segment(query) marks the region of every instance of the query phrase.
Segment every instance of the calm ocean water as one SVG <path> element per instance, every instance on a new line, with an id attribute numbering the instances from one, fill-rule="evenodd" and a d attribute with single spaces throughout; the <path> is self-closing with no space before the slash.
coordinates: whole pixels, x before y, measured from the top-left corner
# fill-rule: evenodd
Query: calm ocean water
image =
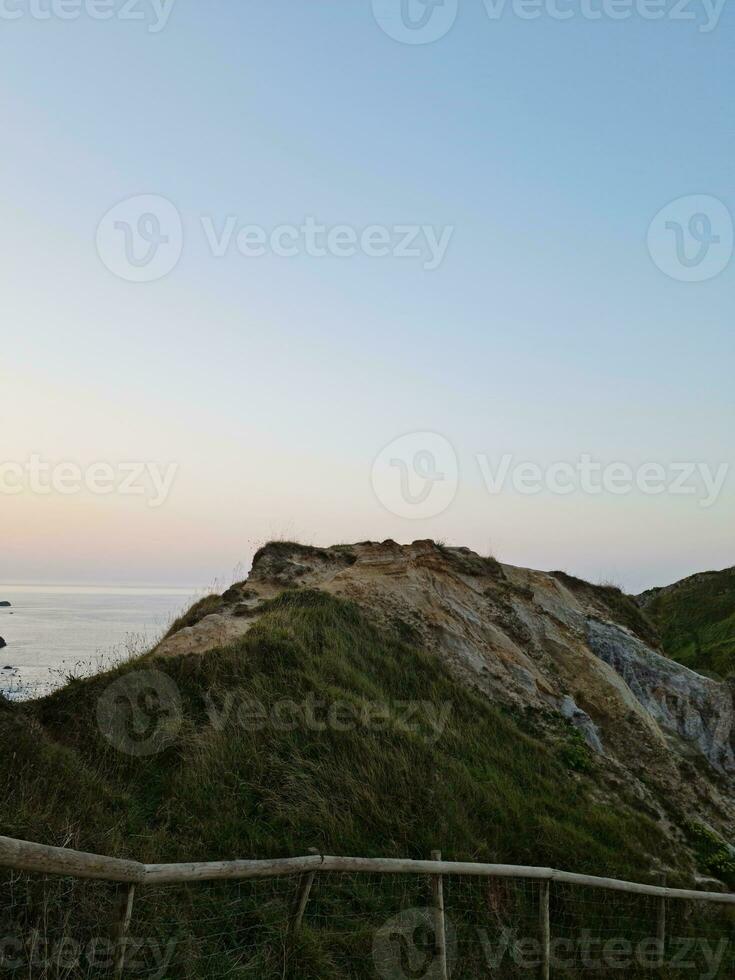
<path id="1" fill-rule="evenodd" d="M 168 627 L 174 618 L 199 595 L 194 589 L 126 588 L 121 587 L 27 586 L 0 585 L 0 600 L 12 602 L 11 608 L 0 607 L 0 634 L 8 645 L 0 651 L 0 691 L 12 697 L 43 693 L 62 683 L 68 674 L 88 673 L 103 669 L 125 656 L 148 649 Z"/>

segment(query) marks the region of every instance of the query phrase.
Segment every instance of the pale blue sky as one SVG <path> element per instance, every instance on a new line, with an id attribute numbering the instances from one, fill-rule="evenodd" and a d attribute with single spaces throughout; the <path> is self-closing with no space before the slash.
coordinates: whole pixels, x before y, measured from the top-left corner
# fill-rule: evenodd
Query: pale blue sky
<path id="1" fill-rule="evenodd" d="M 151 510 L 141 498 L 2 496 L 4 580 L 202 584 L 249 560 L 256 543 L 272 535 L 295 535 L 315 543 L 391 537 L 404 541 L 430 536 L 495 552 L 501 560 L 620 580 L 633 589 L 734 562 L 734 475 L 710 509 L 687 497 L 486 494 L 473 459 L 507 453 L 542 465 L 591 453 L 603 461 L 702 461 L 714 466 L 732 460 L 735 262 L 703 284 L 674 281 L 656 268 L 646 249 L 647 226 L 662 207 L 683 195 L 711 194 L 734 212 L 733 42 L 735 10 L 726 8 L 716 29 L 703 34 L 695 22 L 614 21 L 489 19 L 481 0 L 464 0 L 454 27 L 435 44 L 398 44 L 378 27 L 368 1 L 177 0 L 164 30 L 152 35 L 143 21 L 0 19 L 3 151 L 0 238 L 3 325 L 0 412 L 7 461 L 38 453 L 54 460 L 176 462 L 180 471 L 166 506 Z M 434 272 L 412 259 L 211 256 L 199 221 L 204 215 L 272 228 L 313 216 L 326 225 L 429 225 L 455 228 L 445 259 Z M 403 433 L 425 430 L 444 434 L 460 457 L 460 491 L 446 512 L 411 522 L 385 511 L 370 485 L 372 462 L 381 448 Z M 95 248 L 96 227 L 112 205 L 138 194 L 162 194 L 180 211 L 185 232 L 182 260 L 164 280 L 142 284 L 120 280 L 104 267 Z"/>

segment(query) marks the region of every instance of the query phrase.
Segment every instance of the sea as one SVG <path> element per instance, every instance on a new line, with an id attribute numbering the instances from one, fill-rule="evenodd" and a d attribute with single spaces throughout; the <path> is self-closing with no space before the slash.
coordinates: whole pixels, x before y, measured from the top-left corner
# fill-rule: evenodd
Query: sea
<path id="1" fill-rule="evenodd" d="M 0 585 L 0 601 L 11 602 L 11 607 L 0 607 L 0 635 L 7 645 L 0 650 L 0 693 L 13 700 L 41 696 L 64 684 L 70 676 L 86 676 L 108 669 L 121 661 L 147 651 L 163 634 L 177 616 L 203 593 L 195 588 L 104 587 L 57 585 Z"/>

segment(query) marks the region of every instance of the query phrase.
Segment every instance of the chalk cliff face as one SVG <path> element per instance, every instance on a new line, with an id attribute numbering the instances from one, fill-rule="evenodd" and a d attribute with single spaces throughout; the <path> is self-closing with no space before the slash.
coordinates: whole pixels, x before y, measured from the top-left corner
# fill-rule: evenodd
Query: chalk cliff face
<path id="1" fill-rule="evenodd" d="M 590 620 L 588 632 L 589 645 L 592 651 L 620 675 L 634 696 L 664 733 L 677 735 L 688 745 L 699 751 L 715 768 L 731 774 L 735 772 L 735 757 L 732 744 L 733 726 L 733 698 L 729 686 L 701 676 L 657 653 L 616 625 Z"/>
<path id="2" fill-rule="evenodd" d="M 615 589 L 593 586 L 561 573 L 546 573 L 504 565 L 462 548 L 452 548 L 421 540 L 405 546 L 389 541 L 321 549 L 281 543 L 269 544 L 256 555 L 249 580 L 226 591 L 215 611 L 164 640 L 155 654 L 205 653 L 241 636 L 257 621 L 259 605 L 286 589 L 320 589 L 360 604 L 378 624 L 403 631 L 407 638 L 436 653 L 468 684 L 511 709 L 526 712 L 532 724 L 568 723 L 578 730 L 598 760 L 603 777 L 664 819 L 676 809 L 676 818 L 703 817 L 728 834 L 735 830 L 735 772 L 733 700 L 731 686 L 699 675 L 660 654 L 657 632 L 635 601 Z"/>

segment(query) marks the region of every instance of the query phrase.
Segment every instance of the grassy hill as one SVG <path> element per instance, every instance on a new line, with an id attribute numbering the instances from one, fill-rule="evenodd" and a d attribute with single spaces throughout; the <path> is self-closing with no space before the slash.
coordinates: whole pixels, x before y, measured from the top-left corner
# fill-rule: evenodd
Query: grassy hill
<path id="1" fill-rule="evenodd" d="M 659 631 L 664 652 L 671 658 L 695 670 L 725 677 L 735 672 L 735 567 L 723 571 L 698 574 L 665 588 L 652 590 L 639 597 L 645 611 Z"/>
<path id="2" fill-rule="evenodd" d="M 441 662 L 416 648 L 407 636 L 377 631 L 354 604 L 315 591 L 294 589 L 273 600 L 253 628 L 235 644 L 213 653 L 158 660 L 150 656 L 93 679 L 74 681 L 44 700 L 22 704 L 0 703 L 0 834 L 158 862 L 297 855 L 314 846 L 323 853 L 426 858 L 432 848 L 441 848 L 446 859 L 574 867 L 576 871 L 653 880 L 659 863 L 688 867 L 686 853 L 620 790 L 604 791 L 605 775 L 578 735 L 559 718 L 513 717 L 457 682 Z M 338 885 L 323 914 L 332 926 L 340 917 L 349 925 L 342 942 L 313 922 L 302 935 L 296 977 L 368 976 L 372 924 L 396 912 L 396 895 L 373 882 L 369 895 L 354 881 Z M 163 721 L 156 752 L 132 756 L 105 737 L 100 712 L 112 684 L 147 670 L 160 671 L 174 684 L 180 709 Z M 137 906 L 150 934 L 165 920 L 196 931 L 199 923 L 215 918 L 223 935 L 221 891 L 191 888 L 184 903 L 168 889 L 153 901 L 153 891 Z M 262 929 L 287 913 L 288 897 L 242 897 L 234 933 L 217 952 L 223 973 L 235 968 L 243 923 Z M 266 956 L 234 975 L 291 976 L 275 937 Z M 371 911 L 356 923 L 349 916 L 366 902 Z M 155 706 L 144 700 L 137 704 L 155 721 Z M 86 913 L 93 919 L 97 905 L 90 900 Z M 408 720 L 405 704 L 419 706 Z"/>

